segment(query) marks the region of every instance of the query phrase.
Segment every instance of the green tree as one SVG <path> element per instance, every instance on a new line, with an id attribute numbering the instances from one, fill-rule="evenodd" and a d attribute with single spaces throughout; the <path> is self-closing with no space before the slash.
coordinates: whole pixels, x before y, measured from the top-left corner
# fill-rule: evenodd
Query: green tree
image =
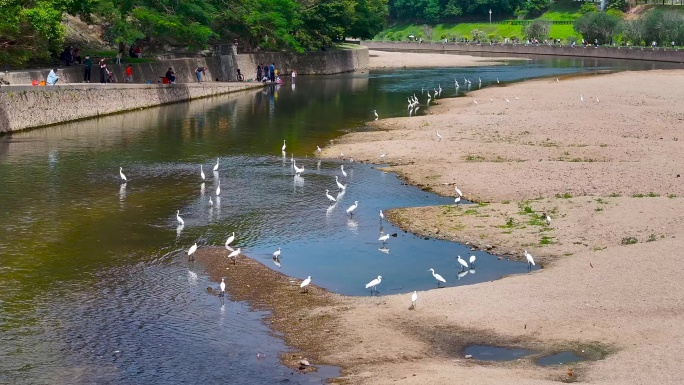
<path id="1" fill-rule="evenodd" d="M 598 12 L 598 10 L 596 4 L 592 2 L 586 2 L 581 5 L 579 12 L 580 14 L 584 15 L 588 13 Z"/>
<path id="2" fill-rule="evenodd" d="M 548 10 L 551 5 L 552 1 L 550 0 L 527 0 L 523 3 L 522 8 L 526 11 L 526 16 L 534 17 L 538 17 L 547 10 Z"/>
<path id="3" fill-rule="evenodd" d="M 536 38 L 540 40 L 546 39 L 549 35 L 550 30 L 551 26 L 551 22 L 547 20 L 535 19 L 524 27 L 524 33 L 525 37 L 530 38 Z"/>
<path id="4" fill-rule="evenodd" d="M 596 40 L 603 44 L 609 42 L 618 31 L 620 26 L 620 19 L 614 16 L 601 12 L 594 12 L 585 14 L 574 22 L 573 27 L 576 32 L 581 34 L 589 42 Z"/>

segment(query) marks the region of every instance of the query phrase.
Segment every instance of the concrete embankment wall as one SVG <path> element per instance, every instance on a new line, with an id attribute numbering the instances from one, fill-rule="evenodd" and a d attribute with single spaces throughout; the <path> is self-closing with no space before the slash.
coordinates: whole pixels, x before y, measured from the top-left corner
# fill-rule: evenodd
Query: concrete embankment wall
<path id="1" fill-rule="evenodd" d="M 668 49 L 658 49 L 634 47 L 630 49 L 625 47 L 603 47 L 595 48 L 591 46 L 585 47 L 577 46 L 573 48 L 569 46 L 549 46 L 543 45 L 533 46 L 506 44 L 482 45 L 458 43 L 450 43 L 446 44 L 436 43 L 383 42 L 365 41 L 361 43 L 370 49 L 394 51 L 432 51 L 478 53 L 484 52 L 489 53 L 519 55 L 541 55 L 587 57 L 594 58 L 619 59 L 653 61 L 679 63 L 684 63 L 684 50 Z"/>
<path id="2" fill-rule="evenodd" d="M 122 83 L 124 70 L 127 65 L 114 65 L 108 62 L 108 68 L 114 72 L 118 82 L 100 85 L 99 68 L 92 68 L 91 83 L 83 83 L 84 66 L 72 66 L 59 68 L 58 74 L 61 78 L 57 86 L 29 86 L 32 80 L 45 80 L 50 69 L 11 72 L 1 75 L 13 85 L 0 87 L 0 134 L 19 130 L 126 111 L 234 92 L 250 88 L 263 87 L 259 82 L 227 82 L 236 78 L 236 69 L 240 67 L 247 79 L 254 78 L 258 63 L 274 63 L 281 72 L 288 73 L 295 69 L 299 75 L 343 73 L 368 68 L 368 48 L 360 49 L 305 53 L 300 55 L 280 52 L 232 55 L 222 55 L 217 57 L 177 59 L 167 61 L 133 64 L 133 84 Z M 160 79 L 171 66 L 177 75 L 176 84 L 161 84 Z M 197 83 L 194 70 L 200 66 L 209 68 L 202 83 Z"/>
<path id="3" fill-rule="evenodd" d="M 133 83 L 159 83 L 169 67 L 174 69 L 177 83 L 196 82 L 195 71 L 196 67 L 207 67 L 205 80 L 214 81 L 236 81 L 236 70 L 240 68 L 246 79 L 255 78 L 257 66 L 261 63 L 266 64 L 275 63 L 276 67 L 280 72 L 288 74 L 293 70 L 302 75 L 336 74 L 368 68 L 368 49 L 363 47 L 358 49 L 311 52 L 300 54 L 281 52 L 269 52 L 249 54 L 227 55 L 211 57 L 175 59 L 171 60 L 132 64 L 133 78 Z M 41 70 L 13 71 L 1 76 L 13 85 L 30 84 L 32 80 L 45 80 L 50 69 L 39 69 Z M 74 83 L 82 83 L 84 79 L 84 67 L 80 65 L 60 66 L 57 72 L 63 82 Z M 107 68 L 113 72 L 117 82 L 124 82 L 124 71 L 127 66 L 125 59 L 122 65 L 113 64 L 112 59 L 107 59 Z M 94 58 L 94 63 L 91 76 L 91 83 L 100 83 L 98 63 L 99 58 Z"/>
<path id="4" fill-rule="evenodd" d="M 143 108 L 240 91 L 262 86 L 254 83 L 215 83 L 162 85 L 154 84 L 140 84 L 132 85 L 124 84 L 92 85 L 82 84 L 36 87 L 29 86 L 3 87 L 3 92 L 0 92 L 0 134 L 33 127 L 37 127 Z"/>

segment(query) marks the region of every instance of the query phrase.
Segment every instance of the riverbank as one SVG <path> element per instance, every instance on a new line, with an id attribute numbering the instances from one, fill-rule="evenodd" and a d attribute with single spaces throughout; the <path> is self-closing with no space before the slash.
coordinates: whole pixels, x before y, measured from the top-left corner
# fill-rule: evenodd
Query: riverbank
<path id="1" fill-rule="evenodd" d="M 227 265 L 209 269 L 216 282 L 224 268 L 245 270 L 243 276 L 228 279 L 229 290 L 242 291 L 239 300 L 274 296 L 265 307 L 273 311 L 269 321 L 295 351 L 289 364 L 304 356 L 314 365 L 322 363 L 344 367 L 343 376 L 335 382 L 353 384 L 452 382 L 471 384 L 536 384 L 574 381 L 601 384 L 677 383 L 684 326 L 679 321 L 684 311 L 682 268 L 678 260 L 684 220 L 681 152 L 683 146 L 677 135 L 684 115 L 672 108 L 684 83 L 680 71 L 654 71 L 531 81 L 512 85 L 487 88 L 462 98 L 440 100 L 425 116 L 381 120 L 369 123 L 376 130 L 345 135 L 323 151 L 323 156 L 334 157 L 342 151 L 356 160 L 377 161 L 379 153 L 386 153 L 387 170 L 402 174 L 410 183 L 451 196 L 457 184 L 466 198 L 487 203 L 465 207 L 446 206 L 392 210 L 389 217 L 406 229 L 430 236 L 456 240 L 489 249 L 491 253 L 522 259 L 523 248 L 531 252 L 544 269 L 487 283 L 419 292 L 416 310 L 411 310 L 410 294 L 355 297 L 337 296 L 315 288 L 308 294 L 299 294 L 299 279 L 284 277 L 257 262 L 228 265 L 223 251 L 214 254 Z M 533 357 L 501 363 L 482 362 L 464 358 L 464 348 L 475 343 L 537 350 Z M 542 354 L 570 350 L 591 360 L 548 367 L 535 366 L 534 359 Z M 248 277 L 263 274 L 266 287 L 256 287 Z M 635 89 L 632 84 L 660 84 L 659 88 Z M 553 217 L 549 226 L 540 218 L 545 211 Z M 436 130 L 445 138 L 438 142 Z"/>
<path id="2" fill-rule="evenodd" d="M 430 353 L 415 359 L 392 359 L 354 368 L 354 373 L 371 372 L 377 385 L 403 379 L 407 383 L 428 382 L 457 376 L 464 383 L 542 383 L 566 378 L 569 367 L 582 382 L 621 384 L 678 381 L 678 361 L 684 328 L 678 320 L 684 312 L 684 300 L 677 293 L 682 292 L 679 238 L 684 237 L 682 204 L 684 163 L 679 155 L 684 148 L 678 136 L 684 115 L 674 108 L 684 81 L 681 71 L 657 71 L 562 79 L 546 79 L 481 90 L 462 98 L 440 100 L 425 116 L 381 120 L 369 123 L 374 131 L 346 135 L 324 150 L 323 157 L 344 153 L 357 160 L 377 162 L 380 153 L 386 153 L 387 170 L 401 174 L 409 183 L 452 196 L 456 184 L 468 199 L 488 203 L 477 207 L 439 207 L 393 210 L 390 217 L 407 230 L 489 248 L 492 253 L 522 258 L 522 249 L 528 249 L 545 268 L 537 272 L 483 284 L 419 293 L 419 312 L 407 312 L 408 295 L 381 297 L 383 305 L 368 312 L 373 325 L 391 323 L 400 332 L 409 331 L 420 335 L 424 325 L 440 325 L 456 334 L 482 335 L 505 345 L 558 350 L 588 345 L 609 355 L 603 360 L 543 369 L 534 367 L 530 360 L 481 365 L 445 354 L 424 338 L 401 338 L 398 342 L 406 350 L 408 341 L 423 343 Z M 380 333 L 367 343 L 388 346 L 386 334 Z M 547 227 L 540 216 L 550 212 L 552 223 Z M 657 88 L 635 88 L 633 84 L 658 84 Z M 436 130 L 445 138 L 438 142 Z"/>
<path id="3" fill-rule="evenodd" d="M 502 57 L 490 58 L 467 55 L 458 55 L 432 54 L 404 52 L 391 52 L 387 51 L 371 50 L 369 56 L 368 68 L 373 69 L 396 68 L 414 68 L 437 67 L 469 67 L 491 65 L 500 65 L 502 62 L 512 60 L 529 60 L 524 58 L 510 58 Z"/>

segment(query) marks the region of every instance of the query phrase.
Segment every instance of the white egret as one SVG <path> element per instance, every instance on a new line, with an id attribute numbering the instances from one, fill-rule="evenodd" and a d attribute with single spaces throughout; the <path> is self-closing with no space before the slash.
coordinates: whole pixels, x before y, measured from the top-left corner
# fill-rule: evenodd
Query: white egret
<path id="1" fill-rule="evenodd" d="M 281 253 L 281 249 L 279 246 L 278 250 L 273 253 L 273 257 L 277 259 L 278 258 L 280 257 Z"/>
<path id="2" fill-rule="evenodd" d="M 228 250 L 230 243 L 232 243 L 234 241 L 235 237 L 235 235 L 233 231 L 231 235 L 231 236 L 228 237 L 225 243 L 225 246 Z"/>
<path id="3" fill-rule="evenodd" d="M 476 262 L 476 257 L 475 255 L 471 255 L 469 259 L 469 262 L 471 266 L 471 269 L 474 268 L 475 260 Z"/>
<path id="4" fill-rule="evenodd" d="M 213 168 L 213 171 L 218 171 L 219 167 L 219 158 L 217 158 L 217 160 L 216 164 Z"/>
<path id="5" fill-rule="evenodd" d="M 233 262 L 235 264 L 236 264 L 236 260 L 239 255 L 241 252 L 241 248 L 237 248 L 237 249 L 231 252 L 228 256 Z"/>
<path id="6" fill-rule="evenodd" d="M 316 150 L 319 155 L 322 151 L 320 147 L 318 146 L 317 145 L 317 150 Z"/>
<path id="7" fill-rule="evenodd" d="M 353 213 L 355 209 L 356 209 L 358 205 L 358 201 L 355 201 L 355 203 L 349 207 L 346 211 L 348 213 L 353 217 Z"/>
<path id="8" fill-rule="evenodd" d="M 431 271 L 434 278 L 437 280 L 438 284 L 438 288 L 439 288 L 441 283 L 446 283 L 445 279 L 440 275 L 436 273 L 435 272 L 433 268 L 431 268 L 427 271 Z"/>
<path id="9" fill-rule="evenodd" d="M 416 307 L 416 302 L 418 297 L 417 295 L 417 291 L 413 291 L 415 292 L 411 295 L 412 306 L 414 310 Z"/>
<path id="10" fill-rule="evenodd" d="M 210 195 L 209 199 L 209 203 L 210 207 L 213 207 L 213 203 L 214 204 L 212 199 Z"/>
<path id="11" fill-rule="evenodd" d="M 381 235 L 378 240 L 382 242 L 383 246 L 384 245 L 386 241 L 390 238 L 390 234 L 383 234 L 385 235 Z"/>
<path id="12" fill-rule="evenodd" d="M 122 171 L 122 167 L 120 167 L 120 178 L 125 182 L 127 182 L 127 178 L 126 177 L 123 173 Z"/>
<path id="13" fill-rule="evenodd" d="M 456 192 L 459 196 L 460 197 L 464 196 L 463 195 L 460 189 L 456 186 L 455 185 L 455 190 Z"/>
<path id="14" fill-rule="evenodd" d="M 517 96 L 513 98 L 515 98 L 515 100 L 519 100 L 519 98 Z"/>
<path id="15" fill-rule="evenodd" d="M 305 168 L 303 167 L 298 167 L 296 164 L 296 162 L 293 162 L 293 166 L 295 171 L 295 174 L 298 175 L 302 174 L 305 170 Z"/>
<path id="16" fill-rule="evenodd" d="M 326 197 L 332 202 L 336 202 L 336 199 L 332 196 L 329 194 L 329 190 L 327 188 L 326 191 Z"/>
<path id="17" fill-rule="evenodd" d="M 509 99 L 506 98 L 505 101 L 508 103 L 506 104 L 510 104 L 510 103 Z"/>
<path id="18" fill-rule="evenodd" d="M 283 145 L 281 149 L 282 152 L 285 152 L 286 148 L 286 142 L 287 141 L 283 140 Z"/>
<path id="19" fill-rule="evenodd" d="M 225 278 L 222 278 L 222 280 L 220 284 L 221 295 L 222 297 L 225 293 L 226 284 L 225 283 Z"/>
<path id="20" fill-rule="evenodd" d="M 375 279 L 374 279 L 365 285 L 365 287 L 366 289 L 371 288 L 371 295 L 374 291 L 378 292 L 376 288 L 376 286 L 380 284 L 382 280 L 382 278 L 383 277 L 379 276 Z"/>
<path id="21" fill-rule="evenodd" d="M 436 132 L 437 138 L 438 136 L 438 141 L 441 141 L 443 139 L 442 135 L 438 132 Z"/>
<path id="22" fill-rule="evenodd" d="M 559 78 L 556 78 L 556 81 L 559 82 Z"/>
<path id="23" fill-rule="evenodd" d="M 498 85 L 500 82 L 498 77 L 496 80 Z"/>
<path id="24" fill-rule="evenodd" d="M 203 170 L 203 165 L 200 165 L 200 175 L 202 180 L 205 180 L 205 174 Z"/>
<path id="25" fill-rule="evenodd" d="M 339 182 L 337 174 L 335 177 L 336 183 L 339 189 L 344 191 L 345 189 L 346 191 L 346 185 L 343 185 L 343 184 Z"/>
<path id="26" fill-rule="evenodd" d="M 304 279 L 300 285 L 300 288 L 304 289 L 305 292 L 308 292 L 308 287 L 311 282 L 311 276 L 308 276 L 305 280 Z"/>
<path id="27" fill-rule="evenodd" d="M 379 210 L 379 214 L 381 222 L 383 219 L 384 221 L 384 214 L 382 210 Z"/>
<path id="28" fill-rule="evenodd" d="M 216 196 L 220 196 L 221 189 L 220 188 L 220 179 L 218 182 L 218 185 L 216 189 Z"/>
<path id="29" fill-rule="evenodd" d="M 479 103 L 475 100 L 473 100 L 474 104 L 478 105 L 477 104 Z"/>
<path id="30" fill-rule="evenodd" d="M 379 117 L 376 110 L 374 110 L 375 120 L 378 120 Z"/>
<path id="31" fill-rule="evenodd" d="M 580 96 L 580 101 L 583 102 L 584 100 L 583 96 L 581 94 Z"/>
<path id="32" fill-rule="evenodd" d="M 460 255 L 458 255 L 457 258 L 458 261 L 461 266 L 462 266 L 461 271 L 463 271 L 469 267 L 466 261 L 462 259 Z"/>
<path id="33" fill-rule="evenodd" d="M 524 250 L 524 254 L 527 260 L 528 264 L 528 270 L 531 270 L 531 267 L 535 265 L 534 259 L 533 259 L 532 255 L 527 252 L 527 250 Z"/>
<path id="34" fill-rule="evenodd" d="M 417 114 L 418 111 L 420 107 L 418 106 L 417 106 L 414 111 L 414 115 Z"/>
<path id="35" fill-rule="evenodd" d="M 198 247 L 196 242 L 193 246 L 191 246 L 187 253 L 188 255 L 189 260 L 194 260 L 194 256 L 193 255 L 196 251 Z"/>
<path id="36" fill-rule="evenodd" d="M 547 226 L 550 226 L 551 222 L 551 218 L 549 214 L 547 213 L 545 213 L 543 214 L 547 223 Z"/>
<path id="37" fill-rule="evenodd" d="M 386 153 L 381 154 L 380 157 L 379 155 L 380 159 L 384 159 L 386 157 Z"/>
<path id="38" fill-rule="evenodd" d="M 347 174 L 344 169 L 344 165 L 341 165 L 341 170 L 342 174 L 346 179 L 347 175 Z"/>
<path id="39" fill-rule="evenodd" d="M 179 212 L 179 210 L 177 210 L 177 214 L 176 218 L 180 225 L 183 226 L 184 224 L 184 220 L 180 217 Z"/>

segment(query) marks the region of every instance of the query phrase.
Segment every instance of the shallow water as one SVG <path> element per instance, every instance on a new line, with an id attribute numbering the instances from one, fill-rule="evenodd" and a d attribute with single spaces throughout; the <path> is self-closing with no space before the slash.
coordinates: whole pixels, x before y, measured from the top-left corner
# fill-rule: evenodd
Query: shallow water
<path id="1" fill-rule="evenodd" d="M 0 200 L 3 204 L 0 229 L 0 383 L 97 382 L 149 383 L 150 379 L 163 378 L 170 382 L 212 382 L 228 376 L 243 383 L 270 383 L 285 377 L 295 384 L 321 380 L 313 376 L 290 376 L 290 371 L 277 363 L 277 352 L 286 349 L 259 321 L 264 314 L 248 312 L 244 304 L 229 303 L 223 310 L 205 290 L 210 284 L 201 270 L 190 273 L 180 253 L 194 243 L 222 245 L 229 232 L 237 232 L 236 244 L 249 255 L 278 270 L 270 255 L 278 247 L 282 247 L 281 272 L 301 278 L 312 274 L 314 284 L 345 294 L 369 295 L 363 284 L 381 274 L 380 294 L 403 293 L 437 287 L 427 268 L 434 268 L 451 286 L 493 280 L 505 274 L 526 272 L 526 264 L 502 261 L 478 251 L 476 269 L 461 274 L 455 256 L 470 256 L 468 249 L 450 242 L 427 240 L 402 232 L 379 218 L 379 210 L 393 207 L 450 204 L 454 201 L 404 185 L 393 175 L 379 172 L 368 165 L 345 162 L 347 191 L 331 209 L 324 190 L 337 194 L 334 175 L 341 176 L 340 162 L 312 159 L 316 145 L 322 146 L 345 131 L 363 128 L 375 108 L 382 117 L 406 115 L 406 95 L 441 84 L 444 96 L 457 93 L 446 88 L 454 77 L 480 75 L 484 81 L 501 81 L 610 68 L 574 66 L 571 62 L 545 61 L 484 68 L 411 70 L 325 77 L 298 78 L 294 88 L 289 84 L 234 96 L 209 99 L 40 129 L 0 138 Z M 289 159 L 291 152 L 307 170 L 301 179 L 294 178 Z M 207 203 L 220 178 L 222 195 L 212 208 Z M 378 240 L 381 225 L 386 233 L 398 233 L 383 247 Z M 353 219 L 344 211 L 354 201 L 360 201 Z M 185 227 L 177 229 L 176 210 L 185 218 Z M 218 156 L 221 162 L 218 177 L 210 171 Z M 201 163 L 207 176 L 202 193 L 199 167 Z M 118 169 L 122 167 L 130 182 L 121 184 Z M 288 143 L 286 159 L 279 153 L 284 139 Z M 266 359 L 256 360 L 256 352 L 266 353 Z"/>
<path id="2" fill-rule="evenodd" d="M 466 347 L 464 355 L 470 355 L 472 359 L 487 361 L 509 361 L 519 359 L 536 353 L 536 351 L 516 348 L 506 348 L 494 346 L 480 345 L 474 345 Z"/>
<path id="3" fill-rule="evenodd" d="M 545 356 L 540 358 L 535 361 L 537 365 L 544 366 L 549 366 L 565 364 L 583 361 L 587 359 L 577 355 L 571 351 L 564 351 L 551 355 Z"/>

